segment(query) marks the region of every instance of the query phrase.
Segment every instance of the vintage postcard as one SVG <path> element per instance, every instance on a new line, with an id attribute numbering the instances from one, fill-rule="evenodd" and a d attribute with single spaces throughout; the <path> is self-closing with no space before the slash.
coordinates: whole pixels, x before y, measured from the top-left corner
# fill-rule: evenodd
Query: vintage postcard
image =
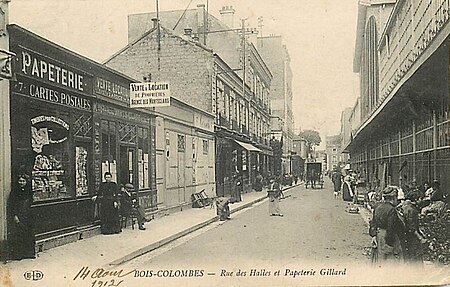
<path id="1" fill-rule="evenodd" d="M 71 286 L 75 287 L 194 286 L 441 286 L 450 285 L 450 90 L 449 69 L 450 2 L 446 0 L 279 0 L 0 0 L 0 260 L 0 286 Z"/>

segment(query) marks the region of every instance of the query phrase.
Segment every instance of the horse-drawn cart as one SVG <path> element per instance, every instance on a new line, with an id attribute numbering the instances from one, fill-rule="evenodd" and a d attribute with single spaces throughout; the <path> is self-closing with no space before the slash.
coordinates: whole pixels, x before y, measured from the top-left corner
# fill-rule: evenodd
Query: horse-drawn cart
<path id="1" fill-rule="evenodd" d="M 315 186 L 320 186 L 320 188 L 323 188 L 324 181 L 323 180 L 322 167 L 322 163 L 318 162 L 309 162 L 305 163 L 305 173 L 306 177 L 305 184 L 305 188 L 312 187 L 313 189 L 317 187 Z"/>

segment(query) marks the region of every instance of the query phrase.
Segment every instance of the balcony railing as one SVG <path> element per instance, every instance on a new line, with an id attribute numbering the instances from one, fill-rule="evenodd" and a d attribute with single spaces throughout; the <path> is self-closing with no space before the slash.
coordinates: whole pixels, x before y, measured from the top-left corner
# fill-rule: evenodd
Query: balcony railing
<path id="1" fill-rule="evenodd" d="M 229 128 L 230 123 L 229 122 L 224 116 L 220 115 L 219 116 L 219 125 L 226 128 Z"/>
<path id="2" fill-rule="evenodd" d="M 246 125 L 241 125 L 241 132 L 242 134 L 246 134 L 247 136 L 248 132 Z"/>
<path id="3" fill-rule="evenodd" d="M 233 131 L 241 132 L 240 131 L 240 127 L 237 121 L 238 120 L 234 120 L 233 118 L 231 127 Z"/>

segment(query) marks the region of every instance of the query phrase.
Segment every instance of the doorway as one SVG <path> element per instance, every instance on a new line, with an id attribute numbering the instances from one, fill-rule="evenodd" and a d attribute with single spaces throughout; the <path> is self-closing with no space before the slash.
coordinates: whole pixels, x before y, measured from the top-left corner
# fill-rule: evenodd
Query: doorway
<path id="1" fill-rule="evenodd" d="M 136 175 L 135 169 L 136 157 L 136 150 L 134 147 L 126 146 L 120 146 L 120 155 L 119 180 L 120 184 L 124 184 L 129 183 L 134 184 L 136 189 L 137 187 L 135 183 Z"/>

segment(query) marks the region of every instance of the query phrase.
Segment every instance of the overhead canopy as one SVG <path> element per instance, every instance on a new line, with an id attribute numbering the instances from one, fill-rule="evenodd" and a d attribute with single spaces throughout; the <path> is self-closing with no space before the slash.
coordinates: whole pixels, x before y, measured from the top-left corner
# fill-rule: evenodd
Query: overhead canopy
<path id="1" fill-rule="evenodd" d="M 261 152 L 262 152 L 261 150 L 251 144 L 246 143 L 235 140 L 236 143 L 248 151 Z"/>
<path id="2" fill-rule="evenodd" d="M 273 152 L 268 150 L 263 149 L 262 152 L 262 154 L 270 156 L 273 156 Z"/>

